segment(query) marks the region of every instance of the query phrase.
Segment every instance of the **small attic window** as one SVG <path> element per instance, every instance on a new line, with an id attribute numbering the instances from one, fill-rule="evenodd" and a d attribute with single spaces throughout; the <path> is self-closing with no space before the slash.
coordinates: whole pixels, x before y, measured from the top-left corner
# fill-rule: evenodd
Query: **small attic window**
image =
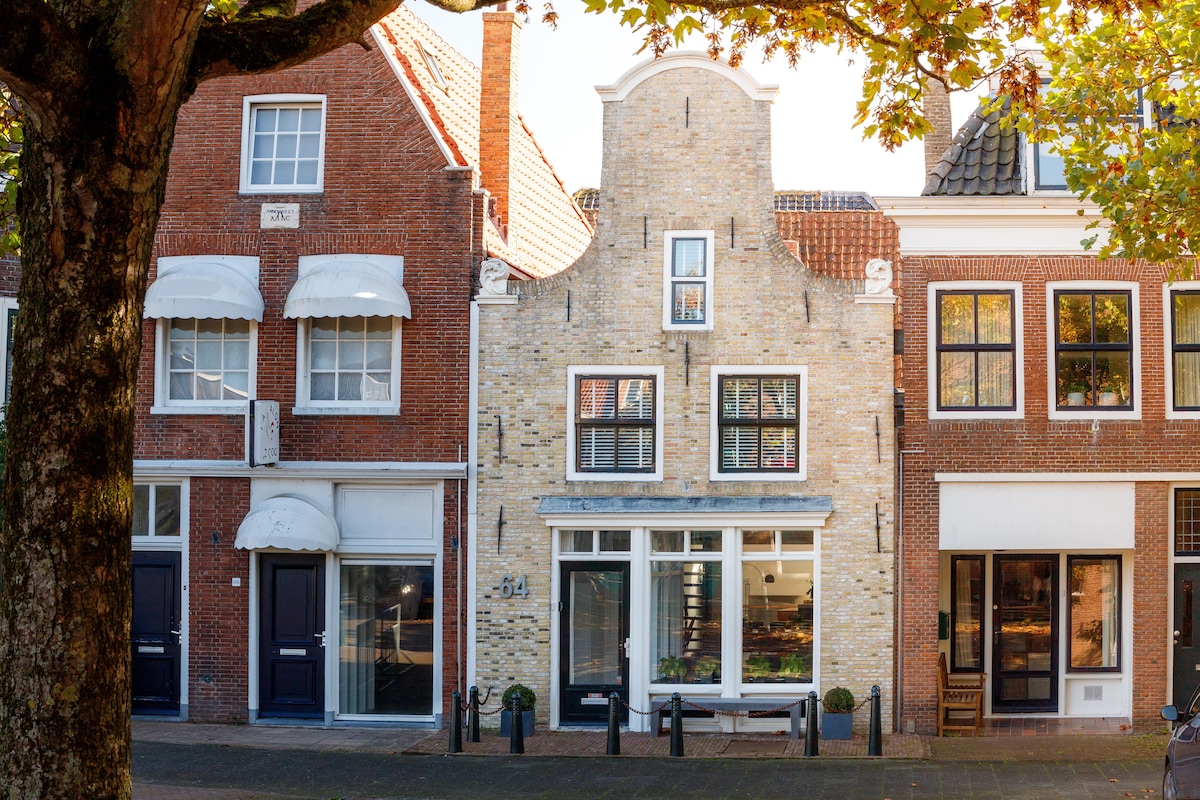
<path id="1" fill-rule="evenodd" d="M 437 86 L 444 91 L 448 91 L 448 83 L 442 73 L 437 59 L 423 43 L 418 42 L 418 46 L 434 81 Z"/>

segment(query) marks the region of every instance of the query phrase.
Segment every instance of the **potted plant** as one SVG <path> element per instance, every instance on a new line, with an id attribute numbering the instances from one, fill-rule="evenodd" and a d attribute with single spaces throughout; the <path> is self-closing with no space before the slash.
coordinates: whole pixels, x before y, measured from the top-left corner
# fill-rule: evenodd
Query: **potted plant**
<path id="1" fill-rule="evenodd" d="M 847 688 L 838 686 L 830 689 L 824 696 L 820 731 L 823 738 L 834 740 L 850 740 L 852 731 L 852 714 L 855 703 L 853 694 Z"/>
<path id="2" fill-rule="evenodd" d="M 779 673 L 781 677 L 788 678 L 798 678 L 806 673 L 806 661 L 803 655 L 799 653 L 784 654 L 780 660 L 780 664 Z"/>
<path id="3" fill-rule="evenodd" d="M 687 669 L 686 665 L 682 658 L 671 655 L 660 658 L 659 679 L 661 681 L 676 683 L 681 681 L 686 673 Z"/>
<path id="4" fill-rule="evenodd" d="M 1068 384 L 1066 388 L 1067 393 L 1066 397 L 1068 406 L 1084 406 L 1090 392 L 1090 387 L 1086 384 L 1077 382 Z"/>
<path id="5" fill-rule="evenodd" d="M 510 686 L 504 690 L 501 698 L 503 709 L 501 713 L 501 736 L 511 736 L 513 696 L 519 694 L 521 703 L 522 727 L 524 736 L 531 736 L 534 732 L 534 726 L 536 699 L 536 695 L 530 688 L 518 683 Z"/>
<path id="6" fill-rule="evenodd" d="M 719 675 L 720 663 L 718 659 L 706 656 L 702 656 L 696 659 L 694 668 L 697 682 L 715 682 L 719 680 Z"/>
<path id="7" fill-rule="evenodd" d="M 772 670 L 770 661 L 765 655 L 752 655 L 746 659 L 744 670 L 745 676 L 751 681 L 769 676 Z"/>

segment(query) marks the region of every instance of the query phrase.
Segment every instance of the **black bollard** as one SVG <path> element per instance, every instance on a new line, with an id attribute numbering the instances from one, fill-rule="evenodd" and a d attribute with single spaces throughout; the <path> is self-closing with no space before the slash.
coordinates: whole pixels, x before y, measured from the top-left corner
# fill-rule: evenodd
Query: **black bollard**
<path id="1" fill-rule="evenodd" d="M 870 719 L 868 749 L 868 756 L 882 756 L 881 703 L 880 687 L 876 685 L 871 688 L 870 707 Z"/>
<path id="2" fill-rule="evenodd" d="M 670 708 L 671 718 L 670 741 L 670 757 L 684 757 L 684 746 L 683 742 L 681 696 L 677 691 L 671 695 L 671 704 Z"/>
<path id="3" fill-rule="evenodd" d="M 810 691 L 807 702 L 806 715 L 806 727 L 804 751 L 804 757 L 814 757 L 819 755 L 818 697 L 816 691 Z"/>
<path id="4" fill-rule="evenodd" d="M 452 703 L 449 728 L 449 742 L 448 753 L 453 754 L 463 752 L 462 740 L 461 692 L 457 691 L 452 693 Z"/>
<path id="5" fill-rule="evenodd" d="M 620 737 L 619 733 L 620 719 L 620 695 L 616 692 L 610 693 L 609 705 L 608 732 L 606 754 L 612 756 L 620 755 Z"/>
<path id="6" fill-rule="evenodd" d="M 512 718 L 510 728 L 510 754 L 524 754 L 524 739 L 522 711 L 520 693 L 512 693 Z"/>
<path id="7" fill-rule="evenodd" d="M 479 705 L 479 690 L 477 686 L 473 686 L 469 688 L 468 731 L 468 741 L 472 743 L 480 743 Z"/>

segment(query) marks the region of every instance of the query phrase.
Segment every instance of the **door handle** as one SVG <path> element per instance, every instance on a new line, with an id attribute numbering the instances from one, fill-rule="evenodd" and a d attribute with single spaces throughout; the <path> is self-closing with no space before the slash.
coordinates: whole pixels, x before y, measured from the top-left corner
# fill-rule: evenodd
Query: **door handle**
<path id="1" fill-rule="evenodd" d="M 180 636 L 181 634 L 181 630 L 171 630 L 168 632 L 172 635 L 176 636 Z"/>
<path id="2" fill-rule="evenodd" d="M 314 634 L 314 638 L 318 640 L 318 645 L 322 647 L 322 648 L 326 647 L 326 634 L 324 631 Z"/>

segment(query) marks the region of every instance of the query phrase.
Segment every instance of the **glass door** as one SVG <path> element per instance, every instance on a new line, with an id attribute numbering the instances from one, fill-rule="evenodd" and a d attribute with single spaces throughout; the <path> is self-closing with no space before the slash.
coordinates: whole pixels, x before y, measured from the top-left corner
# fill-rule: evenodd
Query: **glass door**
<path id="1" fill-rule="evenodd" d="M 565 562 L 561 564 L 560 603 L 560 725 L 602 725 L 608 721 L 608 696 L 616 691 L 624 702 L 628 702 L 629 564 L 624 562 Z M 626 722 L 629 714 L 622 704 L 621 719 Z"/>
<path id="2" fill-rule="evenodd" d="M 994 556 L 993 611 L 993 712 L 1051 712 L 1057 710 L 1058 676 L 1058 599 L 1059 555 L 1002 555 Z"/>

